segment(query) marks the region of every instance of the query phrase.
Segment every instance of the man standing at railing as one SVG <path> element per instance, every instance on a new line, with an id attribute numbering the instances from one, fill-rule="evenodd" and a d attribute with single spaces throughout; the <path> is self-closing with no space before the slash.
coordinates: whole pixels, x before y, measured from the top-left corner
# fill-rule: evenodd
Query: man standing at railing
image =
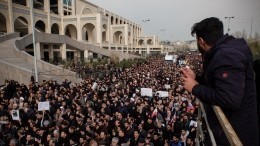
<path id="1" fill-rule="evenodd" d="M 244 146 L 259 146 L 259 137 L 258 124 L 256 100 L 256 89 L 254 80 L 253 59 L 250 49 L 244 39 L 237 39 L 230 35 L 223 33 L 223 23 L 217 18 L 211 17 L 194 24 L 192 28 L 191 34 L 196 36 L 198 48 L 202 55 L 203 65 L 203 72 L 202 77 L 196 76 L 193 70 L 188 67 L 185 67 L 181 70 L 183 75 L 182 74 L 183 85 L 185 89 L 191 92 L 205 104 L 207 116 L 208 121 L 215 138 L 217 145 L 230 145 L 219 123 L 211 105 L 215 105 L 221 107 L 221 108 Z"/>

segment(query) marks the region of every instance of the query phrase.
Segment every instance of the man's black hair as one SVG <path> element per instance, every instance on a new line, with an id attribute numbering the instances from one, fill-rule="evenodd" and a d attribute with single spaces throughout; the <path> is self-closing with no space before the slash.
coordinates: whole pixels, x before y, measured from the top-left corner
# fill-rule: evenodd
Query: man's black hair
<path id="1" fill-rule="evenodd" d="M 224 32 L 223 25 L 222 20 L 221 22 L 218 18 L 213 17 L 207 18 L 199 22 L 194 24 L 191 29 L 191 34 L 193 37 L 195 33 L 197 38 L 199 38 L 200 37 L 205 40 L 207 44 L 212 45 L 214 45 L 219 38 L 223 36 Z"/>

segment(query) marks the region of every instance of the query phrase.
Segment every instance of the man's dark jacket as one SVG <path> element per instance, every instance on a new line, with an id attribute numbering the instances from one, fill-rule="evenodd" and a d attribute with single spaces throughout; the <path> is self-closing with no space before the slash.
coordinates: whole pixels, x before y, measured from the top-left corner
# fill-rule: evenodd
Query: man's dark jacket
<path id="1" fill-rule="evenodd" d="M 215 105 L 220 106 L 244 146 L 259 146 L 259 137 L 258 124 L 256 100 L 256 89 L 254 80 L 253 59 L 250 49 L 244 39 L 237 39 L 227 34 L 220 38 L 212 48 L 203 55 L 203 64 L 204 72 L 202 78 L 202 83 L 197 85 L 192 89 L 192 93 L 200 99 L 206 105 L 207 118 L 216 141 L 218 145 L 230 145 L 212 109 L 211 105 Z"/>

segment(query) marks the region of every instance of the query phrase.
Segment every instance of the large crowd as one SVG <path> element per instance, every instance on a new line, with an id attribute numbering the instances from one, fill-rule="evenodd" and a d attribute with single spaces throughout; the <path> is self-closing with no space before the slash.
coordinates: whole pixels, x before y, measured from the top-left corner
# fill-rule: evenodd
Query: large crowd
<path id="1" fill-rule="evenodd" d="M 163 56 L 152 56 L 147 58 L 147 61 L 138 63 L 128 68 L 119 68 L 110 63 L 108 69 L 109 71 L 100 78 L 90 77 L 85 77 L 83 81 L 79 83 L 72 83 L 66 80 L 62 83 L 58 83 L 54 80 L 44 81 L 41 85 L 33 81 L 28 85 L 11 80 L 7 80 L 5 84 L 1 86 L 0 101 L 0 145 L 24 145 L 65 146 L 69 145 L 92 146 L 125 146 L 123 145 L 135 146 L 194 146 L 197 126 L 196 122 L 199 103 L 194 96 L 183 88 L 180 81 L 180 67 L 177 63 L 166 61 Z M 200 55 L 194 52 L 186 52 L 180 55 L 185 59 L 188 66 L 199 72 L 201 68 Z M 38 110 L 39 103 L 48 101 L 50 105 L 49 110 Z M 142 96 L 142 88 L 148 88 L 153 90 L 153 96 Z M 157 91 L 168 91 L 168 96 L 161 97 Z M 19 111 L 19 118 L 15 120 L 13 111 Z"/>

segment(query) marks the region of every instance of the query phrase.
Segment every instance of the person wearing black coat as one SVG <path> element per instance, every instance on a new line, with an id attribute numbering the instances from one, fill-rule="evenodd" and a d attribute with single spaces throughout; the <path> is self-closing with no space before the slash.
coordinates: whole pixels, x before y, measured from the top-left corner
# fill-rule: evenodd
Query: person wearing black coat
<path id="1" fill-rule="evenodd" d="M 259 142 L 258 119 L 257 115 L 256 94 L 255 77 L 253 69 L 253 57 L 250 49 L 244 39 L 238 39 L 223 33 L 223 23 L 218 18 L 212 17 L 211 18 L 207 18 L 193 25 L 191 35 L 196 34 L 197 44 L 203 60 L 203 71 L 202 78 L 197 77 L 192 69 L 188 67 L 185 67 L 181 70 L 183 74 L 181 78 L 183 81 L 183 85 L 185 89 L 191 92 L 205 104 L 205 109 L 210 127 L 214 135 L 217 145 L 230 145 L 218 120 L 212 108 L 212 105 L 220 106 L 227 118 L 243 145 L 248 146 L 258 146 Z"/>

